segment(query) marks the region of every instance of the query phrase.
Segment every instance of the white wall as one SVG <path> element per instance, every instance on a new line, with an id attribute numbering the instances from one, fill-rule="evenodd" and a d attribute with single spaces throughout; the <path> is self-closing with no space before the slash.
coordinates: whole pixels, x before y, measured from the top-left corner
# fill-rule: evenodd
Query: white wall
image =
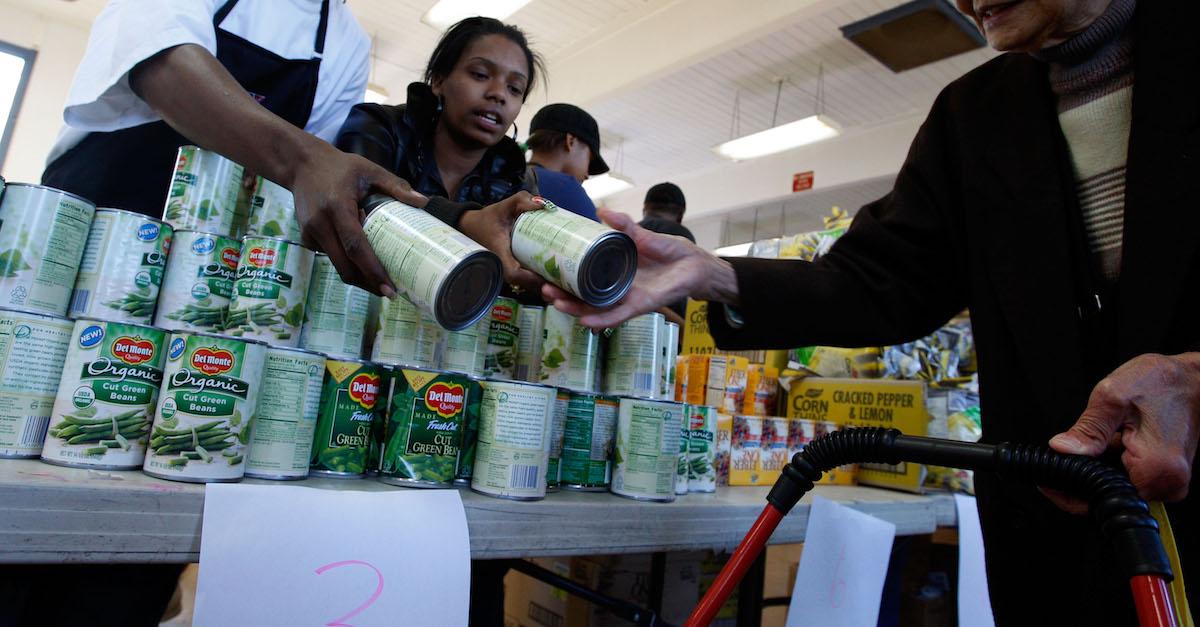
<path id="1" fill-rule="evenodd" d="M 62 111 L 73 76 L 86 48 L 88 25 L 49 18 L 21 7 L 4 4 L 0 6 L 0 41 L 38 51 L 14 127 L 13 133 L 0 175 L 13 182 L 38 182 L 48 153 L 62 124 Z"/>

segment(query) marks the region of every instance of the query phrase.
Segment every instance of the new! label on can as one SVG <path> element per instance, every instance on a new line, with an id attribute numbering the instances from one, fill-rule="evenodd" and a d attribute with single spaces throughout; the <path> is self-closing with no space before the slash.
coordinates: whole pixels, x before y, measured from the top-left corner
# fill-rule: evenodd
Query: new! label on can
<path id="1" fill-rule="evenodd" d="M 343 478 L 360 478 L 365 473 L 373 423 L 376 415 L 376 406 L 383 390 L 382 369 L 374 363 L 358 360 L 340 360 L 328 359 L 326 363 L 319 413 L 310 460 L 311 474 Z"/>
<path id="2" fill-rule="evenodd" d="M 442 329 L 436 322 L 400 294 L 395 299 L 383 298 L 372 350 L 372 360 L 390 365 L 434 369 L 438 362 L 437 350 L 441 341 Z"/>
<path id="3" fill-rule="evenodd" d="M 304 324 L 301 333 L 300 345 L 306 349 L 323 353 L 339 359 L 360 359 L 370 305 L 370 293 L 360 288 L 344 283 L 327 255 L 317 252 L 305 306 Z"/>
<path id="4" fill-rule="evenodd" d="M 85 246 L 69 309 L 69 316 L 74 318 L 89 317 L 111 321 L 148 325 L 152 320 L 172 240 L 173 229 L 161 221 L 128 211 L 103 208 L 97 209 Z"/>
<path id="5" fill-rule="evenodd" d="M 310 455 L 320 403 L 325 363 L 325 355 L 305 350 L 273 347 L 266 349 L 262 381 L 256 411 L 251 430 L 245 475 L 250 477 L 281 480 L 299 480 L 308 476 Z"/>
<path id="6" fill-rule="evenodd" d="M 170 335 L 167 342 L 167 360 L 144 469 L 149 475 L 170 480 L 193 482 L 229 482 L 241 480 L 245 469 L 245 457 L 257 403 L 267 347 L 261 343 L 208 334 L 177 332 Z"/>
<path id="7" fill-rule="evenodd" d="M 518 332 L 516 348 L 516 362 L 514 372 L 514 379 L 524 381 L 537 383 L 541 381 L 541 354 L 543 335 L 543 328 L 546 308 L 538 306 L 520 305 L 518 312 Z"/>
<path id="8" fill-rule="evenodd" d="M 475 376 L 483 376 L 486 360 L 491 323 L 490 316 L 485 316 L 473 325 L 460 331 L 448 331 L 443 334 L 443 341 L 441 350 L 440 369 Z"/>
<path id="9" fill-rule="evenodd" d="M 269 237 L 278 237 L 299 242 L 303 238 L 295 214 L 294 195 L 284 187 L 259 176 L 250 201 L 250 207 L 246 234 L 251 235 L 259 235 Z"/>
<path id="10" fill-rule="evenodd" d="M 0 248 L 0 306 L 60 316 L 66 314 L 95 209 L 94 204 L 80 197 L 52 188 L 29 184 L 11 183 L 7 187 L 0 203 Z"/>
<path id="11" fill-rule="evenodd" d="M 613 451 L 618 411 L 618 398 L 582 393 L 572 393 L 568 404 L 563 446 L 560 479 L 564 488 L 583 491 L 608 491 L 611 480 Z"/>
<path id="12" fill-rule="evenodd" d="M 515 299 L 501 296 L 496 298 L 491 309 L 488 339 L 488 352 L 485 358 L 484 374 L 488 377 L 511 380 L 515 378 L 515 374 L 520 328 L 518 324 L 520 305 Z"/>
<path id="13" fill-rule="evenodd" d="M 489 306 L 500 291 L 502 283 L 502 268 L 498 257 L 457 230 L 424 211 L 407 205 L 387 196 L 374 195 L 365 199 L 364 208 L 369 214 L 363 226 L 367 239 L 398 288 L 414 304 L 448 330 L 460 330 L 470 325 L 487 312 Z"/>
<path id="14" fill-rule="evenodd" d="M 192 231 L 176 231 L 158 300 L 155 326 L 173 331 L 223 331 L 241 251 L 240 243 L 221 235 Z"/>
<path id="15" fill-rule="evenodd" d="M 73 323 L 65 318 L 5 309 L 0 309 L 0 458 L 37 458 L 41 452 L 63 370 L 64 363 L 72 337 Z"/>
<path id="16" fill-rule="evenodd" d="M 300 244 L 282 239 L 248 235 L 243 241 L 225 327 L 229 335 L 261 340 L 273 345 L 295 348 L 298 344 L 313 263 L 314 253 Z"/>
<path id="17" fill-rule="evenodd" d="M 564 441 L 564 429 L 567 418 L 568 407 L 571 394 L 568 390 L 558 388 L 554 405 L 551 424 L 550 446 L 548 456 L 546 482 L 548 491 L 553 491 L 558 489 L 560 482 L 560 464 Z"/>
<path id="18" fill-rule="evenodd" d="M 542 383 L 578 391 L 595 392 L 600 374 L 601 354 L 600 337 L 581 325 L 577 318 L 550 307 L 545 309 L 542 339 L 542 355 L 539 375 Z"/>
<path id="19" fill-rule="evenodd" d="M 618 326 L 609 337 L 604 373 L 604 389 L 607 394 L 655 399 L 659 398 L 661 391 L 661 369 L 664 323 L 664 316 L 659 313 L 649 313 L 629 320 Z"/>
<path id="20" fill-rule="evenodd" d="M 629 291 L 637 269 L 637 253 L 633 240 L 627 235 L 594 221 L 558 207 L 548 200 L 541 199 L 544 209 L 522 213 L 514 225 L 511 245 L 513 254 L 521 264 L 589 304 L 602 307 L 615 303 Z"/>
<path id="21" fill-rule="evenodd" d="M 449 487 L 456 475 L 456 466 L 461 450 L 463 432 L 466 420 L 471 381 L 465 376 L 427 370 L 401 369 L 395 373 L 381 469 L 381 481 L 389 484 L 420 487 Z"/>
<path id="22" fill-rule="evenodd" d="M 471 480 L 471 489 L 486 495 L 516 500 L 537 500 L 545 497 L 546 490 L 546 469 L 551 431 L 550 426 L 556 392 L 554 388 L 533 384 L 483 380 L 475 464 Z"/>
<path id="23" fill-rule="evenodd" d="M 76 323 L 62 373 L 47 439 L 41 453 L 42 461 L 57 465 L 111 469 L 135 469 L 143 467 L 151 424 L 163 379 L 164 348 L 165 332 L 152 327 L 80 318 Z"/>
<path id="24" fill-rule="evenodd" d="M 688 431 L 688 461 L 687 480 L 688 492 L 703 493 L 716 492 L 716 474 L 715 463 L 716 449 L 715 444 L 717 411 L 714 407 L 694 405 L 686 405 L 686 427 Z"/>
<path id="25" fill-rule="evenodd" d="M 240 224 L 237 204 L 242 186 L 243 167 L 217 153 L 186 144 L 179 148 L 172 181 L 164 209 L 163 219 L 176 230 L 189 230 L 209 232 L 236 239 L 240 237 L 244 224 Z"/>
<path id="26" fill-rule="evenodd" d="M 615 462 L 611 490 L 614 494 L 639 500 L 669 502 L 676 498 L 674 485 L 683 415 L 682 404 L 665 401 L 654 401 L 631 398 L 621 398 L 619 407 L 614 456 Z"/>

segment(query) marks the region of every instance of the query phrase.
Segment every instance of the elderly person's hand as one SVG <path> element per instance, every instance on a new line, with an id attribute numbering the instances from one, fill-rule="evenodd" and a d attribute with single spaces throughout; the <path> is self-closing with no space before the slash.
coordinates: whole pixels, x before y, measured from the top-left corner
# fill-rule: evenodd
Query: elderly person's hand
<path id="1" fill-rule="evenodd" d="M 581 324 L 594 329 L 613 327 L 628 319 L 659 309 L 687 297 L 737 304 L 737 283 L 735 274 L 729 263 L 709 253 L 682 237 L 658 234 L 639 227 L 629 216 L 622 213 L 601 209 L 598 213 L 603 221 L 632 238 L 637 248 L 638 268 L 634 283 L 627 295 L 613 307 L 605 309 L 589 306 L 556 286 L 547 283 L 543 288 L 543 296 L 562 312 L 581 317 Z"/>
<path id="2" fill-rule="evenodd" d="M 1183 499 L 1188 493 L 1200 429 L 1200 353 L 1184 353 L 1172 356 L 1152 354 L 1141 355 L 1120 366 L 1094 388 L 1086 408 L 1073 427 L 1049 440 L 1051 447 L 1060 453 L 1097 456 L 1109 449 L 1121 450 L 1121 460 L 1143 499 L 1174 501 Z M 1051 499 L 1068 511 L 1078 511 L 1078 505 L 1064 502 L 1060 496 L 1050 493 Z"/>

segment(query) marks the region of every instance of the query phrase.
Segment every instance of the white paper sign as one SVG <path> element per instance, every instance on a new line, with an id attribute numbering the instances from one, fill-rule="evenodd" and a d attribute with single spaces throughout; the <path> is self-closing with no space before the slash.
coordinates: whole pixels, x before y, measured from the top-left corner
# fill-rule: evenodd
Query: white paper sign
<path id="1" fill-rule="evenodd" d="M 467 525 L 461 498 L 456 490 L 338 491 L 279 485 L 211 484 L 206 487 L 200 565 L 194 625 L 198 627 L 262 626 L 367 627 L 390 625 L 466 625 L 468 620 L 470 556 Z"/>
<path id="2" fill-rule="evenodd" d="M 959 546 L 959 571 L 958 614 L 960 627 L 994 627 L 994 621 L 987 584 L 982 534 L 975 497 L 956 494 L 955 499 L 958 516 Z"/>
<path id="3" fill-rule="evenodd" d="M 814 498 L 786 624 L 790 627 L 873 627 L 877 624 L 882 592 L 895 535 L 895 525 L 818 496 Z"/>

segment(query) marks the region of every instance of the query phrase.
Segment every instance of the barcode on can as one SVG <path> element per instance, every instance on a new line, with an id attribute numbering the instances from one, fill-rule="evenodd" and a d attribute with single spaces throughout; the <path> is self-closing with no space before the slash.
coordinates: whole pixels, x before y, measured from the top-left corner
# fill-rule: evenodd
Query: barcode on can
<path id="1" fill-rule="evenodd" d="M 657 391 L 657 382 L 656 375 L 648 373 L 640 373 L 635 375 L 634 380 L 635 389 L 641 392 L 652 392 Z"/>
<path id="2" fill-rule="evenodd" d="M 69 308 L 69 312 L 86 312 L 90 301 L 91 291 L 87 289 L 75 289 L 73 292 L 72 299 Z"/>
<path id="3" fill-rule="evenodd" d="M 49 416 L 35 416 L 26 416 L 25 425 L 20 437 L 19 445 L 26 446 L 40 445 L 44 442 L 44 438 L 48 428 Z"/>
<path id="4" fill-rule="evenodd" d="M 510 488 L 515 488 L 532 489 L 537 487 L 540 474 L 544 474 L 544 471 L 540 471 L 539 466 L 533 465 L 512 465 L 510 472 Z"/>

